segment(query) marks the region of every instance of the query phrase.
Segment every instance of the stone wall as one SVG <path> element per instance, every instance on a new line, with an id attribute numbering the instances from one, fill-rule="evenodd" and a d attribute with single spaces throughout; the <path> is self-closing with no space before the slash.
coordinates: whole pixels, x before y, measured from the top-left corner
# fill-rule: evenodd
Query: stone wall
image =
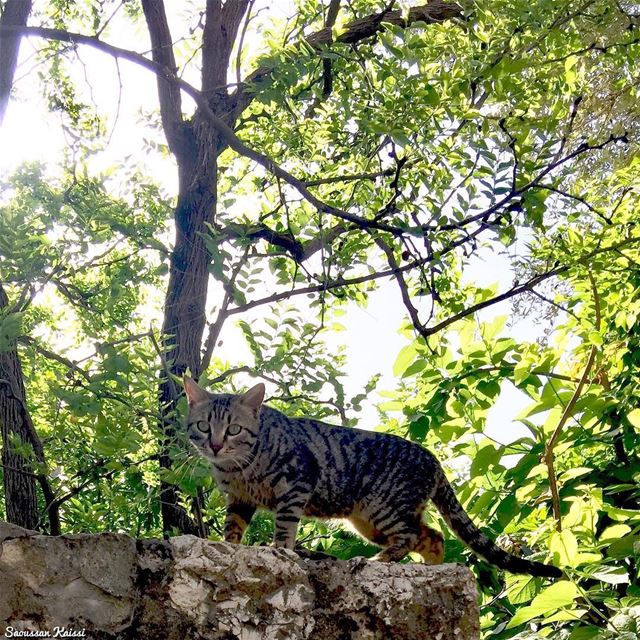
<path id="1" fill-rule="evenodd" d="M 466 568 L 456 565 L 385 564 L 357 559 L 347 561 L 302 559 L 292 552 L 205 541 L 191 536 L 179 536 L 166 541 L 134 539 L 124 534 L 76 535 L 46 537 L 0 522 L 0 637 L 80 637 L 96 639 L 175 640 L 195 639 L 254 640 L 316 639 L 321 640 L 471 640 L 479 637 L 477 596 L 474 578 Z"/>

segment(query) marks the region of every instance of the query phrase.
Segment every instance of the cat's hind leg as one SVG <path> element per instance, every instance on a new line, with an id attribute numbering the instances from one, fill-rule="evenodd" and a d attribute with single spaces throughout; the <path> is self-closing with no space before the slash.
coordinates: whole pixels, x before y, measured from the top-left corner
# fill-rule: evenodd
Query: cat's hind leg
<path id="1" fill-rule="evenodd" d="M 418 539 L 416 532 L 407 530 L 400 533 L 389 536 L 390 545 L 385 548 L 373 557 L 373 559 L 382 562 L 399 562 L 409 553 L 416 544 Z"/>
<path id="2" fill-rule="evenodd" d="M 363 537 L 374 544 L 384 547 L 388 545 L 388 539 L 381 531 L 377 530 L 369 520 L 357 515 L 351 514 L 348 519 L 353 528 Z"/>
<path id="3" fill-rule="evenodd" d="M 385 542 L 378 542 L 385 547 L 372 559 L 384 562 L 397 562 L 403 559 L 408 553 L 416 548 L 420 544 L 421 536 L 421 524 L 419 516 L 415 515 L 394 518 L 393 522 L 372 523 L 376 530 L 380 532 L 379 539 Z"/>
<path id="4" fill-rule="evenodd" d="M 441 564 L 444 559 L 444 539 L 441 533 L 429 527 L 422 522 L 420 525 L 420 538 L 416 547 L 411 550 L 420 554 L 427 564 Z"/>
<path id="5" fill-rule="evenodd" d="M 410 516 L 398 521 L 386 529 L 382 529 L 380 539 L 384 539 L 383 548 L 374 559 L 385 562 L 396 562 L 401 560 L 410 552 L 415 552 L 421 555 L 426 564 L 441 564 L 444 556 L 444 540 L 442 534 L 426 525 L 420 521 L 420 516 L 416 516 Z"/>

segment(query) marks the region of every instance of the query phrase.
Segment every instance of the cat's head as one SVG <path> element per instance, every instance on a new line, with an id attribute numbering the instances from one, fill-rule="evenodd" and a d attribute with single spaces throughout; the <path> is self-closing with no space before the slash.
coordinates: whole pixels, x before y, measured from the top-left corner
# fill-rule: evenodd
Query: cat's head
<path id="1" fill-rule="evenodd" d="M 190 441 L 203 456 L 215 462 L 234 461 L 243 466 L 242 462 L 247 462 L 257 439 L 259 426 L 259 415 L 265 392 L 264 384 L 259 383 L 245 393 L 236 395 L 226 394 L 212 394 L 203 389 L 190 377 L 184 376 L 184 386 L 188 402 L 187 433 Z"/>

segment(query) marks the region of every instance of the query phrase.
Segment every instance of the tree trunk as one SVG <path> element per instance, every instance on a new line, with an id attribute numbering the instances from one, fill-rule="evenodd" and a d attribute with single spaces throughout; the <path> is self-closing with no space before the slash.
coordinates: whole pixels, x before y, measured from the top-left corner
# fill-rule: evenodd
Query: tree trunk
<path id="1" fill-rule="evenodd" d="M 215 222 L 217 171 L 217 159 L 221 149 L 220 139 L 210 123 L 197 112 L 191 120 L 185 120 L 182 113 L 180 89 L 174 83 L 158 77 L 158 91 L 163 127 L 169 146 L 177 161 L 179 176 L 178 202 L 174 215 L 176 231 L 174 249 L 172 253 L 163 324 L 164 378 L 160 386 L 160 411 L 164 436 L 160 458 L 161 468 L 169 470 L 172 465 L 171 448 L 176 436 L 177 402 L 181 393 L 171 376 L 181 376 L 188 367 L 196 380 L 200 374 L 202 341 L 206 320 L 208 269 L 211 257 L 201 235 L 208 233 L 206 224 Z M 202 54 L 202 90 L 212 111 L 226 121 L 230 118 L 229 96 L 226 87 L 226 77 L 229 60 L 238 29 L 248 5 L 248 0 L 208 0 L 206 4 Z M 159 0 L 141 0 L 150 36 L 154 61 L 172 72 L 177 71 L 170 31 L 163 2 Z M 176 487 L 161 480 L 161 511 L 165 536 L 174 531 L 205 535 L 206 529 L 202 522 L 195 524 L 183 507 L 179 505 Z"/>
<path id="2" fill-rule="evenodd" d="M 6 518 L 10 522 L 29 529 L 36 529 L 39 525 L 38 505 L 36 488 L 37 476 L 28 460 L 16 451 L 12 443 L 13 438 L 17 437 L 21 443 L 31 443 L 34 430 L 25 402 L 25 393 L 21 365 L 14 348 L 0 352 L 0 427 L 2 439 L 2 457 Z M 8 297 L 0 284 L 0 310 L 8 307 Z"/>
<path id="3" fill-rule="evenodd" d="M 210 255 L 201 235 L 207 232 L 206 223 L 212 224 L 215 217 L 217 166 L 216 143 L 211 140 L 213 134 L 209 125 L 202 124 L 197 132 L 191 158 L 182 157 L 179 167 L 180 174 L 178 203 L 174 215 L 176 231 L 174 248 L 171 258 L 169 282 L 165 300 L 165 312 L 163 326 L 164 349 L 167 366 L 166 379 L 160 384 L 160 402 L 163 419 L 164 440 L 160 457 L 160 466 L 165 469 L 171 469 L 171 446 L 174 439 L 177 404 L 180 394 L 170 375 L 182 376 L 188 368 L 196 379 L 200 374 L 201 348 L 206 319 L 206 304 Z M 161 511 L 165 536 L 173 530 L 196 535 L 205 535 L 202 524 L 196 525 L 180 505 L 175 487 L 163 481 L 161 485 Z"/>

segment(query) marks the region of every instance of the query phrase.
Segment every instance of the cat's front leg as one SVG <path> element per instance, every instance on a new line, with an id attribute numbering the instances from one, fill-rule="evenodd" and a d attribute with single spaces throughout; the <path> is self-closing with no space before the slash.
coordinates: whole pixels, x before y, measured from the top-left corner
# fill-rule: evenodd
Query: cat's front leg
<path id="1" fill-rule="evenodd" d="M 278 496 L 275 513 L 275 523 L 274 546 L 278 548 L 295 549 L 296 537 L 298 525 L 311 494 L 311 487 L 306 484 L 297 483 L 292 487 Z"/>
<path id="2" fill-rule="evenodd" d="M 240 544 L 243 534 L 251 520 L 256 510 L 255 506 L 231 500 L 227 505 L 226 517 L 224 529 L 224 540 L 231 543 Z"/>

